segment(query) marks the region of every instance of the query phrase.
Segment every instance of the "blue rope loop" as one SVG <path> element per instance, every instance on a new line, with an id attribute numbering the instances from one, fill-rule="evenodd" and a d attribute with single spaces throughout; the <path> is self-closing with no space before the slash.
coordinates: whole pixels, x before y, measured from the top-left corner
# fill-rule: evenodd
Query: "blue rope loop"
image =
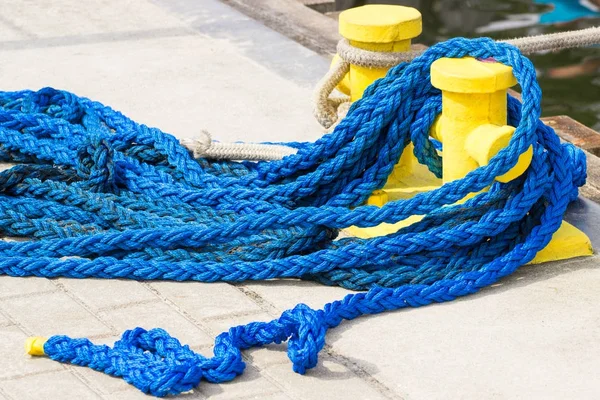
<path id="1" fill-rule="evenodd" d="M 225 382 L 244 372 L 242 349 L 286 341 L 295 372 L 302 373 L 316 365 L 328 329 L 362 315 L 452 300 L 490 285 L 532 259 L 549 241 L 561 223 L 565 209 L 585 180 L 585 156 L 580 149 L 561 143 L 553 130 L 539 121 L 541 93 L 532 63 L 511 46 L 484 39 L 457 38 L 434 46 L 409 64 L 400 64 L 368 88 L 333 132 L 312 143 L 293 143 L 299 152 L 276 162 L 229 162 L 195 159 L 172 135 L 137 123 L 99 103 L 48 87 L 39 91 L 0 92 L 0 160 L 18 164 L 0 173 L 0 226 L 4 234 L 31 240 L 16 242 L 0 241 L 0 273 L 13 276 L 184 280 L 233 282 L 279 278 L 302 278 L 361 291 L 329 304 L 317 311 L 301 304 L 271 322 L 255 322 L 230 329 L 216 338 L 213 357 L 202 357 L 160 329 L 127 331 L 113 347 L 92 345 L 88 340 L 54 336 L 45 344 L 45 351 L 52 359 L 89 367 L 124 379 L 144 392 L 158 396 L 173 395 L 192 389 L 202 381 Z M 373 191 L 382 187 L 408 143 L 413 143 L 416 158 L 439 177 L 442 163 L 428 132 L 441 107 L 440 92 L 431 86 L 429 72 L 432 62 L 441 57 L 464 57 L 491 58 L 511 67 L 522 89 L 522 103 L 508 98 L 509 123 L 517 128 L 511 141 L 489 164 L 435 190 L 379 207 L 361 205 Z M 337 238 L 338 230 L 351 226 L 367 227 L 396 222 L 416 214 L 425 218 L 392 234 L 371 239 Z M 493 180 L 515 166 L 520 153 L 533 146 L 533 163 L 522 177 L 505 184 Z M 487 191 L 457 205 L 459 199 L 488 187 Z"/>
<path id="2" fill-rule="evenodd" d="M 324 346 L 327 326 L 323 318 L 323 310 L 316 311 L 303 304 L 299 304 L 293 309 L 284 312 L 280 318 L 269 323 L 253 323 L 243 326 L 234 327 L 216 338 L 213 358 L 206 358 L 196 353 L 161 329 L 145 330 L 139 327 L 125 332 L 120 340 L 115 343 L 113 348 L 103 345 L 95 345 L 86 339 L 73 339 L 63 336 L 54 336 L 45 343 L 44 348 L 47 355 L 60 362 L 69 362 L 76 365 L 85 366 L 119 377 L 143 391 L 161 397 L 171 394 L 177 394 L 191 390 L 203 379 L 217 383 L 231 380 L 244 371 L 245 364 L 242 358 L 241 350 L 257 346 L 288 341 L 288 355 L 293 364 L 294 371 L 301 374 L 317 365 L 318 353 Z"/>

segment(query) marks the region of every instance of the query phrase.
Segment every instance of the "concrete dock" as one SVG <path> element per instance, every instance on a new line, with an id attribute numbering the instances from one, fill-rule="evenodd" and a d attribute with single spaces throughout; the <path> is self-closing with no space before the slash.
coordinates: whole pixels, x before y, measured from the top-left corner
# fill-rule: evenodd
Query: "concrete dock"
<path id="1" fill-rule="evenodd" d="M 183 138 L 207 129 L 215 139 L 251 141 L 315 140 L 324 133 L 312 117 L 311 89 L 329 67 L 329 60 L 215 0 L 101 0 L 93 2 L 74 0 L 32 1 L 4 0 L 0 13 L 0 90 L 38 89 L 47 86 L 68 90 L 104 103 L 139 121 Z M 444 304 L 361 318 L 329 331 L 319 365 L 304 376 L 294 373 L 283 345 L 245 351 L 248 368 L 244 375 L 227 384 L 202 384 L 184 399 L 537 399 L 596 399 L 600 397 L 600 264 L 597 256 L 586 258 L 522 267 L 517 273 L 475 295 Z M 117 280 L 16 278 L 0 276 L 0 399 L 24 400 L 29 399 L 145 399 L 149 398 L 123 381 L 94 371 L 25 355 L 23 346 L 27 336 L 65 334 L 111 345 L 125 329 L 161 327 L 202 354 L 211 354 L 214 337 L 231 326 L 248 322 L 270 320 L 300 302 L 319 308 L 327 302 L 341 298 L 350 291 L 303 281 L 285 280 L 237 284 L 184 282 L 137 282 Z M 598 247 L 600 217 L 595 204 L 582 201 L 574 206 L 573 219 L 588 232 Z"/>

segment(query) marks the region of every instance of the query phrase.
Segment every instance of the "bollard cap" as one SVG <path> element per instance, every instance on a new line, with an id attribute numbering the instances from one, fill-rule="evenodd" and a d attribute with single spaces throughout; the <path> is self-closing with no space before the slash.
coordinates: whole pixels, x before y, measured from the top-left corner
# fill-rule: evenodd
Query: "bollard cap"
<path id="1" fill-rule="evenodd" d="M 517 84 L 517 82 L 512 72 L 512 68 L 494 61 L 481 61 L 471 57 L 463 58 L 442 58 L 435 61 L 431 67 L 431 82 L 433 86 L 441 90 L 458 93 L 492 93 L 501 90 L 507 89 Z"/>
<path id="2" fill-rule="evenodd" d="M 367 5 L 346 10 L 339 14 L 339 33 L 345 38 L 349 40 L 368 43 L 390 43 L 415 38 L 422 32 L 422 20 L 421 13 L 416 9 L 409 7 L 389 5 Z"/>

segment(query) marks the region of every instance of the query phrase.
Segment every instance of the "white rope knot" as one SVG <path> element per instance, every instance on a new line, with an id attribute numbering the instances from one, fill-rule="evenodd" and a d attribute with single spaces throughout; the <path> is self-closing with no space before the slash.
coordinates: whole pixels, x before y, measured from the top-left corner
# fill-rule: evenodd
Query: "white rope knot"
<path id="1" fill-rule="evenodd" d="M 200 134 L 196 138 L 188 139 L 181 139 L 180 142 L 182 145 L 192 152 L 194 159 L 205 157 L 207 151 L 211 146 L 212 142 L 212 138 L 209 132 L 203 129 Z"/>

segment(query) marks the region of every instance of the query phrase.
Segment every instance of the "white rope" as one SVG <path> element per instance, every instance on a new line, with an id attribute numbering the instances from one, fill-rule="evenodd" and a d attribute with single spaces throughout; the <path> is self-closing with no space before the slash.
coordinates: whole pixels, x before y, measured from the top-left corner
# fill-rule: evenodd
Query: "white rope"
<path id="1" fill-rule="evenodd" d="M 504 40 L 498 42 L 511 44 L 520 49 L 523 54 L 529 54 L 547 51 L 556 51 L 569 48 L 585 47 L 600 43 L 600 27 L 594 27 L 586 29 L 542 35 Z M 351 45 L 346 39 L 341 39 L 337 46 L 337 52 L 341 59 L 351 64 L 369 68 L 390 68 L 402 62 L 408 62 L 422 54 L 425 50 L 402 52 L 378 52 L 360 49 Z"/>
<path id="2" fill-rule="evenodd" d="M 600 26 L 580 30 L 563 32 L 558 33 L 511 39 L 503 42 L 511 44 L 520 49 L 522 53 L 527 54 L 548 51 L 556 51 L 565 49 L 591 46 L 600 44 Z"/>
<path id="3" fill-rule="evenodd" d="M 320 112 L 314 114 L 318 122 L 323 126 L 327 128 L 331 127 L 338 119 L 337 110 L 342 103 L 349 102 L 350 98 L 344 95 L 332 96 L 331 95 L 337 85 L 349 71 L 350 64 L 340 59 L 325 75 L 317 84 L 317 88 L 321 88 L 321 90 L 315 90 L 313 100 L 314 110 L 320 110 Z"/>
<path id="4" fill-rule="evenodd" d="M 390 68 L 403 62 L 409 62 L 423 53 L 425 51 L 391 52 L 378 52 L 361 49 L 351 45 L 346 39 L 342 39 L 337 45 L 337 53 L 342 60 L 334 65 L 317 85 L 314 94 L 314 114 L 316 119 L 325 129 L 333 126 L 338 119 L 343 117 L 343 113 L 339 112 L 340 106 L 344 101 L 349 102 L 349 98 L 342 99 L 330 96 L 334 89 L 341 81 L 349 70 L 350 64 L 370 68 Z M 584 47 L 600 44 L 600 26 L 586 29 L 520 38 L 501 41 L 518 47 L 522 53 L 527 54 L 548 51 L 556 51 L 569 48 Z"/>
<path id="5" fill-rule="evenodd" d="M 226 143 L 213 141 L 210 134 L 205 131 L 201 131 L 200 135 L 192 139 L 183 139 L 179 142 L 193 153 L 194 158 L 201 158 L 231 160 L 246 160 L 250 161 L 277 160 L 289 155 L 294 154 L 298 151 L 291 147 L 280 145 L 253 143 Z"/>

